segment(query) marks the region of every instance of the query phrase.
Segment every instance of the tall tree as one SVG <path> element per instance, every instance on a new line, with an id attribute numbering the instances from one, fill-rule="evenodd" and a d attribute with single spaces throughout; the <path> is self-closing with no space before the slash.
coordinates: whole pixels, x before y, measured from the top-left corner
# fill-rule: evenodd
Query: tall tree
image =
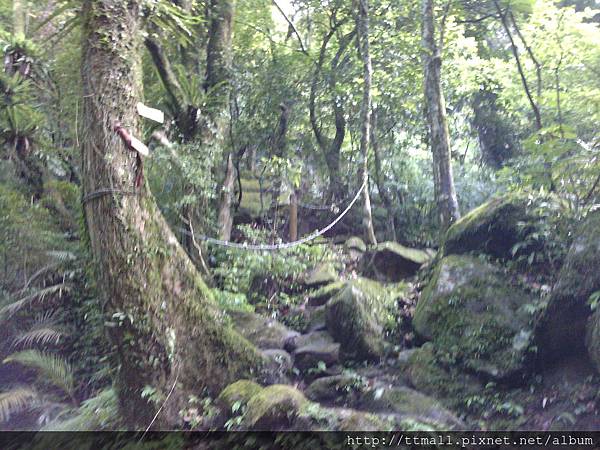
<path id="1" fill-rule="evenodd" d="M 221 178 L 221 189 L 219 202 L 218 225 L 220 238 L 226 240 L 230 239 L 233 220 L 231 210 L 233 202 L 234 188 L 234 165 L 232 161 L 233 156 L 226 148 L 225 140 L 227 123 L 226 114 L 229 108 L 230 93 L 231 89 L 232 29 L 235 6 L 235 0 L 210 0 L 210 25 L 207 50 L 207 58 L 206 77 L 204 87 L 209 99 L 208 108 L 204 118 L 205 123 L 202 128 L 202 140 L 204 146 L 216 146 L 224 152 L 224 174 Z"/>
<path id="2" fill-rule="evenodd" d="M 25 33 L 25 19 L 24 0 L 13 0 L 13 36 L 19 36 L 24 37 Z"/>
<path id="3" fill-rule="evenodd" d="M 234 331 L 216 305 L 210 292 L 168 227 L 141 175 L 141 156 L 132 151 L 131 138 L 140 132 L 136 107 L 141 98 L 139 46 L 142 29 L 141 0 L 85 0 L 84 5 L 84 37 L 81 69 L 84 101 L 82 153 L 85 217 L 92 253 L 98 264 L 100 282 L 106 301 L 105 310 L 110 323 L 109 334 L 117 349 L 116 385 L 123 415 L 133 426 L 149 425 L 157 406 L 141 396 L 143 389 L 148 386 L 154 389 L 158 398 L 169 398 L 157 423 L 170 426 L 176 423 L 178 412 L 188 400 L 190 394 L 206 390 L 215 393 L 229 381 L 255 373 L 262 361 L 254 347 Z"/>
<path id="4" fill-rule="evenodd" d="M 371 90 L 372 82 L 372 66 L 369 45 L 369 7 L 368 0 L 358 0 L 358 13 L 357 24 L 359 48 L 363 66 L 363 97 L 361 111 L 361 131 L 360 152 L 362 157 L 361 172 L 361 178 L 365 183 L 365 187 L 363 193 L 363 223 L 366 239 L 369 244 L 376 245 L 377 243 L 373 225 L 368 179 L 368 155 L 370 142 L 371 126 L 372 102 L 372 94 Z"/>
<path id="5" fill-rule="evenodd" d="M 422 0 L 422 59 L 424 71 L 424 81 L 425 103 L 429 133 L 429 139 L 432 153 L 435 197 L 441 228 L 445 229 L 460 217 L 451 164 L 450 142 L 445 103 L 441 82 L 443 34 L 443 23 L 442 25 L 438 43 L 436 42 L 434 0 Z"/>

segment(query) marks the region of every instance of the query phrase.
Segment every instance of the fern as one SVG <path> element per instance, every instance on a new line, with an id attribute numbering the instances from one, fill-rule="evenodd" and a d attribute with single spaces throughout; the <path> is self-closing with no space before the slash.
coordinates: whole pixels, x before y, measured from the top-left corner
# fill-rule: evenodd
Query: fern
<path id="1" fill-rule="evenodd" d="M 51 344 L 56 345 L 64 335 L 60 330 L 45 327 L 47 328 L 36 328 L 28 331 L 20 335 L 14 339 L 13 344 L 14 347 L 31 347 L 37 344 L 42 345 L 42 346 Z"/>
<path id="2" fill-rule="evenodd" d="M 13 339 L 13 347 L 30 348 L 36 345 L 42 346 L 43 347 L 49 345 L 57 345 L 66 334 L 64 330 L 58 325 L 53 313 L 54 312 L 49 312 L 37 316 L 30 329 L 21 333 Z"/>
<path id="3" fill-rule="evenodd" d="M 53 295 L 57 295 L 61 296 L 62 294 L 71 290 L 71 286 L 65 283 L 61 283 L 38 290 L 14 302 L 7 305 L 0 309 L 0 321 L 8 319 L 16 313 L 37 300 L 42 301 L 48 297 Z"/>
<path id="4" fill-rule="evenodd" d="M 118 406 L 118 399 L 116 393 L 113 389 L 105 389 L 97 394 L 97 395 L 86 400 L 78 407 L 73 416 L 73 410 L 67 411 L 45 426 L 41 431 L 87 431 L 110 430 L 118 429 L 121 425 Z M 69 415 L 72 417 L 64 418 Z"/>
<path id="5" fill-rule="evenodd" d="M 9 391 L 0 393 L 0 423 L 8 421 L 13 414 L 17 414 L 26 410 L 37 403 L 39 396 L 35 390 L 29 387 L 15 387 Z"/>
<path id="6" fill-rule="evenodd" d="M 49 382 L 62 390 L 72 398 L 74 391 L 73 369 L 64 359 L 59 356 L 34 350 L 26 350 L 15 353 L 5 358 L 4 363 L 8 363 L 12 362 L 21 364 L 25 366 L 37 369 L 44 378 Z"/>

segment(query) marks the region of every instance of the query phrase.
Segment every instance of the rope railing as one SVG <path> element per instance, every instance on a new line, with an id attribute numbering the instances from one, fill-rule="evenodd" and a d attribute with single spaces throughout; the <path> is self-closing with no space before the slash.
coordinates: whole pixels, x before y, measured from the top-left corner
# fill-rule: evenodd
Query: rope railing
<path id="1" fill-rule="evenodd" d="M 324 234 L 330 230 L 342 220 L 345 215 L 349 212 L 361 195 L 367 184 L 366 178 L 362 185 L 355 195 L 351 202 L 347 206 L 331 223 L 322 229 L 318 229 L 303 238 L 290 242 L 275 244 L 257 244 L 239 243 L 217 239 L 207 236 L 201 234 L 193 233 L 181 227 L 177 230 L 185 235 L 194 237 L 210 244 L 243 250 L 254 251 L 274 251 L 293 248 L 311 241 Z"/>

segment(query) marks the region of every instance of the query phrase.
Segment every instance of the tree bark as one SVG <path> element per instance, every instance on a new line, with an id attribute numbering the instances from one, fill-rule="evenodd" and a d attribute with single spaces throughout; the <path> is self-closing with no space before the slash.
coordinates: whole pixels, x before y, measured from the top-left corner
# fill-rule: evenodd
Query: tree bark
<path id="1" fill-rule="evenodd" d="M 324 135 L 318 123 L 316 109 L 316 100 L 319 77 L 325 60 L 327 45 L 336 32 L 346 21 L 342 21 L 335 24 L 324 38 L 312 78 L 311 89 L 309 101 L 309 119 L 318 145 L 324 156 L 329 175 L 328 200 L 334 203 L 341 201 L 344 196 L 344 189 L 340 169 L 340 152 L 346 135 L 346 122 L 342 100 L 336 96 L 337 74 L 340 60 L 356 33 L 354 30 L 344 36 L 340 39 L 338 51 L 331 62 L 331 72 L 329 77 L 328 86 L 332 96 L 331 104 L 334 114 L 335 133 L 333 138 Z"/>
<path id="2" fill-rule="evenodd" d="M 385 188 L 384 183 L 382 169 L 381 157 L 379 143 L 377 136 L 378 110 L 374 108 L 372 112 L 371 141 L 373 150 L 375 166 L 375 181 L 378 189 L 379 195 L 386 210 L 390 235 L 393 241 L 397 241 L 397 236 L 395 226 L 393 202 L 391 197 Z"/>
<path id="3" fill-rule="evenodd" d="M 297 194 L 295 190 L 293 190 L 290 196 L 290 202 L 289 225 L 289 241 L 293 242 L 298 239 L 298 209 Z"/>
<path id="4" fill-rule="evenodd" d="M 167 399 L 162 412 L 155 422 L 157 426 L 174 426 L 178 421 L 178 411 L 188 404 L 189 395 L 201 393 L 205 389 L 214 394 L 230 381 L 257 373 L 261 361 L 255 348 L 233 330 L 223 313 L 218 310 L 211 293 L 168 227 L 145 183 L 135 186 L 140 159 L 114 130 L 117 120 L 130 135 L 139 136 L 140 131 L 135 104 L 141 100 L 141 74 L 139 57 L 141 29 L 140 0 L 84 0 L 84 38 L 81 70 L 84 102 L 82 155 L 84 192 L 90 199 L 83 205 L 91 250 L 98 268 L 99 282 L 106 300 L 105 308 L 109 334 L 116 347 L 116 383 L 122 415 L 132 427 L 148 427 L 159 405 L 142 397 L 142 390 L 148 386 L 154 389 L 158 398 Z M 108 187 L 111 193 L 94 197 L 88 196 Z"/>
<path id="5" fill-rule="evenodd" d="M 25 15 L 24 2 L 27 0 L 13 0 L 13 36 L 18 36 L 25 37 Z"/>
<path id="6" fill-rule="evenodd" d="M 373 224 L 368 179 L 368 154 L 370 142 L 371 124 L 372 100 L 371 86 L 372 84 L 372 66 L 369 45 L 369 9 L 368 0 L 357 0 L 359 9 L 357 23 L 359 49 L 363 65 L 363 98 L 361 112 L 361 131 L 360 152 L 362 156 L 362 163 L 360 173 L 360 179 L 366 183 L 363 193 L 363 224 L 367 243 L 373 245 L 377 245 Z"/>
<path id="7" fill-rule="evenodd" d="M 289 117 L 289 107 L 284 103 L 280 103 L 280 116 L 277 128 L 273 136 L 272 145 L 272 155 L 280 159 L 285 158 L 287 151 L 287 136 Z M 280 169 L 275 175 L 272 186 L 271 209 L 276 210 L 281 192 L 282 180 L 282 175 Z"/>
<path id="8" fill-rule="evenodd" d="M 206 75 L 204 87 L 208 97 L 207 113 L 203 123 L 202 138 L 204 146 L 213 146 L 224 153 L 225 168 L 219 204 L 218 229 L 222 240 L 230 240 L 232 227 L 233 181 L 233 165 L 232 161 L 233 155 L 225 149 L 226 113 L 228 111 L 231 88 L 231 50 L 232 30 L 235 7 L 235 0 L 210 0 L 210 26 L 207 50 L 207 62 Z"/>
<path id="9" fill-rule="evenodd" d="M 424 80 L 425 102 L 429 132 L 429 139 L 432 152 L 435 196 L 440 223 L 442 230 L 446 229 L 460 217 L 459 209 L 455 189 L 451 165 L 449 133 L 446 114 L 445 102 L 441 84 L 441 73 L 442 59 L 440 47 L 436 44 L 434 18 L 434 0 L 422 0 L 422 57 L 424 69 Z"/>

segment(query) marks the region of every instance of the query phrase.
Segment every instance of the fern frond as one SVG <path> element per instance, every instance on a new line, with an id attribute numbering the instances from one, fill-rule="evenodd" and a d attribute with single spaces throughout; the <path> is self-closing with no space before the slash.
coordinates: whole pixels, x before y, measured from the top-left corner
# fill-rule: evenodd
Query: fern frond
<path id="1" fill-rule="evenodd" d="M 53 250 L 51 251 L 47 251 L 46 254 L 51 257 L 58 261 L 63 262 L 68 262 L 73 261 L 77 259 L 77 255 L 74 253 L 70 251 L 62 250 Z"/>
<path id="2" fill-rule="evenodd" d="M 119 413 L 118 402 L 118 398 L 114 389 L 105 389 L 94 396 L 84 401 L 75 412 L 69 411 L 59 416 L 53 421 L 43 427 L 41 431 L 88 431 L 111 430 L 117 429 L 122 425 Z M 72 415 L 65 419 L 65 415 Z"/>
<path id="3" fill-rule="evenodd" d="M 8 391 L 0 393 L 0 423 L 6 422 L 10 419 L 11 415 L 19 413 L 29 408 L 37 403 L 39 396 L 37 392 L 33 389 L 28 387 L 16 387 Z"/>
<path id="4" fill-rule="evenodd" d="M 5 306 L 0 309 L 0 321 L 8 319 L 20 310 L 36 301 L 43 301 L 47 298 L 54 295 L 62 296 L 60 295 L 71 290 L 71 285 L 64 283 L 60 283 L 36 291 L 20 299 Z"/>
<path id="5" fill-rule="evenodd" d="M 32 347 L 35 345 L 45 346 L 51 344 L 56 346 L 64 335 L 63 331 L 47 327 L 43 328 L 36 328 L 23 333 L 15 338 L 13 342 L 13 347 Z"/>
<path id="6" fill-rule="evenodd" d="M 35 350 L 25 350 L 13 354 L 4 359 L 4 363 L 18 363 L 38 370 L 45 378 L 45 380 L 64 391 L 67 395 L 72 396 L 74 389 L 74 384 L 73 371 L 70 365 L 60 356 L 42 352 Z"/>

